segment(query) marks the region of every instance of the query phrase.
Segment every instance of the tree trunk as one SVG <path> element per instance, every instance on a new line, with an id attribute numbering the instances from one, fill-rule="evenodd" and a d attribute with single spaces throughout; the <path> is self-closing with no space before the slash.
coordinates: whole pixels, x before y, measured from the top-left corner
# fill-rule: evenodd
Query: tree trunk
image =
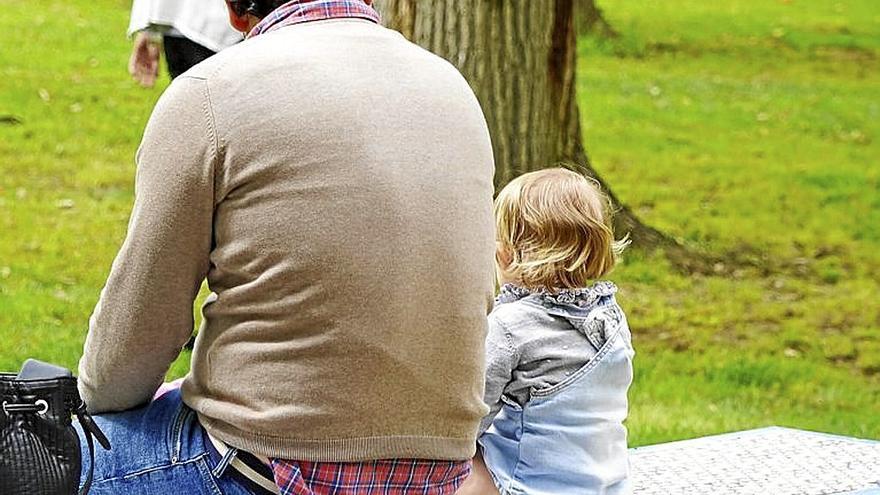
<path id="1" fill-rule="evenodd" d="M 399 30 L 409 39 L 453 63 L 462 73 L 474 89 L 484 109 L 493 141 L 497 167 L 496 184 L 502 185 L 523 172 L 547 167 L 576 156 L 579 143 L 579 124 L 574 87 L 574 32 L 570 29 L 572 1 L 496 0 L 377 0 L 386 25 Z"/>
<path id="2" fill-rule="evenodd" d="M 570 166 L 596 179 L 611 197 L 616 210 L 615 229 L 618 235 L 629 234 L 636 245 L 645 248 L 663 247 L 674 261 L 684 260 L 685 249 L 668 236 L 641 222 L 616 196 L 591 166 L 583 146 L 575 87 L 576 65 L 576 35 L 574 25 L 575 0 L 374 0 L 386 25 L 403 33 L 407 38 L 448 60 L 459 69 L 475 91 L 484 111 L 492 138 L 496 164 L 496 185 L 501 186 L 522 173 L 558 165 Z"/>

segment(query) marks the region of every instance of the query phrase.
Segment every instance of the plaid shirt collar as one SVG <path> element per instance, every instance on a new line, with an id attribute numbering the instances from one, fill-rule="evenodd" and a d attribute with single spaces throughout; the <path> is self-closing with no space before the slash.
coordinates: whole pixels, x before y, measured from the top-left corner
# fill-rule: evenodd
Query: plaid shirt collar
<path id="1" fill-rule="evenodd" d="M 378 24 L 380 20 L 379 14 L 362 0 L 292 0 L 277 8 L 259 22 L 246 37 L 250 38 L 290 25 L 314 21 L 341 18 L 355 18 L 368 20 Z"/>

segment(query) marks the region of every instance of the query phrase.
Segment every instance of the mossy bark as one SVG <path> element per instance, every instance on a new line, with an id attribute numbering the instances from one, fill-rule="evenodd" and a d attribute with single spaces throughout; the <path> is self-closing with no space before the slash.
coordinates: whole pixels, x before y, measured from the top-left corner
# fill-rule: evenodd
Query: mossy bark
<path id="1" fill-rule="evenodd" d="M 609 38 L 617 38 L 618 34 L 610 23 L 607 22 L 602 11 L 596 4 L 596 0 L 576 0 L 575 5 L 575 21 L 578 34 L 589 34 Z"/>

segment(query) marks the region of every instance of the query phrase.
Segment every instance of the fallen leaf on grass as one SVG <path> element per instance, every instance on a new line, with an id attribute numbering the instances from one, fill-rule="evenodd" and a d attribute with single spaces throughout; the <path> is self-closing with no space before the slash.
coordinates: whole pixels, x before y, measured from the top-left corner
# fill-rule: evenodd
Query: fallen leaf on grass
<path id="1" fill-rule="evenodd" d="M 14 115 L 0 115 L 0 124 L 9 125 L 19 125 L 24 122 L 18 117 Z"/>

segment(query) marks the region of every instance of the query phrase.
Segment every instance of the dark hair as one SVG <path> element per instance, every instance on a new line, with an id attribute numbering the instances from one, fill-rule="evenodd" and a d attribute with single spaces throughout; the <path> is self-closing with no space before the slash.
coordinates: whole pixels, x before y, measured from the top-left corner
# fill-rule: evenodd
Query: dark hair
<path id="1" fill-rule="evenodd" d="M 230 2 L 235 13 L 240 16 L 247 14 L 251 14 L 261 19 L 265 17 L 274 10 L 290 0 L 231 0 Z"/>

